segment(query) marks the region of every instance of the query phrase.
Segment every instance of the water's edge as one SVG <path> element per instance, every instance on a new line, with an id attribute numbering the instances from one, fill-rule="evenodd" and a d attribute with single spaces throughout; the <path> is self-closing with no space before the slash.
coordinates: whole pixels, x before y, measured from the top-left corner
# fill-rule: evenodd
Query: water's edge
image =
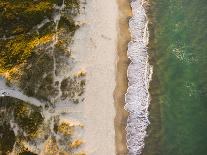
<path id="1" fill-rule="evenodd" d="M 128 86 L 127 70 L 129 63 L 129 58 L 128 60 L 127 54 L 128 44 L 131 39 L 131 36 L 129 30 L 129 19 L 132 15 L 131 11 L 130 2 L 127 0 L 117 0 L 117 4 L 119 9 L 119 13 L 117 25 L 118 32 L 117 37 L 118 38 L 117 42 L 116 63 L 116 86 L 114 90 L 114 104 L 116 112 L 116 115 L 114 119 L 115 139 L 116 150 L 116 154 L 119 155 L 127 155 L 128 151 L 126 143 L 126 131 L 125 129 L 127 121 L 128 116 L 128 112 L 124 109 L 125 101 L 125 94 L 127 90 Z"/>
<path id="2" fill-rule="evenodd" d="M 148 43 L 149 39 L 148 24 L 148 19 L 146 14 L 145 5 L 147 5 L 146 0 L 132 0 L 131 3 L 132 12 L 133 16 L 129 21 L 129 27 L 131 34 L 131 40 L 128 45 L 128 51 L 127 55 L 131 62 L 128 67 L 127 75 L 128 79 L 128 87 L 127 92 L 125 95 L 125 110 L 129 112 L 129 117 L 128 115 L 126 130 L 127 146 L 130 155 L 140 155 L 144 147 L 144 140 L 147 134 L 147 127 L 150 123 L 148 119 L 148 109 L 150 102 L 149 85 L 153 71 L 152 70 L 152 66 L 149 65 L 148 58 Z"/>

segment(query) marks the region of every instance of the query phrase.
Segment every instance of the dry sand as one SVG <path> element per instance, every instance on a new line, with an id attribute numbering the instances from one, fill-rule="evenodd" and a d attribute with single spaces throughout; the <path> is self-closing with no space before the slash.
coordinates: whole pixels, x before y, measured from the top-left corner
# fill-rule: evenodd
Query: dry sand
<path id="1" fill-rule="evenodd" d="M 76 32 L 74 40 L 73 49 L 75 59 L 78 60 L 78 66 L 77 70 L 81 68 L 87 71 L 86 80 L 86 84 L 85 101 L 83 104 L 84 125 L 85 123 L 84 134 L 83 139 L 86 141 L 85 146 L 85 150 L 87 154 L 92 155 L 116 155 L 115 138 L 114 119 L 116 114 L 113 95 L 116 84 L 116 69 L 117 47 L 118 19 L 118 6 L 116 0 L 88 0 L 86 6 L 85 10 L 85 14 L 76 19 L 86 23 Z"/>

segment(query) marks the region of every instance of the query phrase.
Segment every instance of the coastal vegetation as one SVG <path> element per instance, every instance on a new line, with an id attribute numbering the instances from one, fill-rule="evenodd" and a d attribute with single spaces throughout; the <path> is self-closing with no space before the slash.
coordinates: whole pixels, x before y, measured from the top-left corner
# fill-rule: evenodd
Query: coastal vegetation
<path id="1" fill-rule="evenodd" d="M 0 74 L 6 78 L 7 84 L 16 86 L 22 89 L 25 94 L 29 96 L 32 96 L 44 101 L 54 102 L 59 95 L 61 89 L 62 92 L 62 99 L 70 98 L 73 102 L 77 103 L 79 102 L 76 96 L 80 96 L 83 94 L 85 82 L 83 78 L 79 83 L 74 74 L 62 79 L 65 75 L 62 72 L 70 72 L 74 63 L 74 59 L 71 55 L 70 45 L 75 31 L 80 27 L 74 22 L 74 17 L 79 13 L 80 5 L 79 0 L 50 0 L 46 1 L 36 0 L 37 1 L 29 0 L 25 1 L 11 0 L 2 0 L 0 3 L 0 9 L 2 13 L 0 16 Z M 55 79 L 61 79 L 59 81 Z"/>
<path id="2" fill-rule="evenodd" d="M 73 141 L 70 145 L 71 148 L 77 148 L 81 145 L 85 143 L 83 141 L 78 139 L 78 140 Z"/>
<path id="3" fill-rule="evenodd" d="M 62 122 L 58 127 L 58 132 L 64 135 L 64 136 L 68 136 L 73 134 L 74 132 L 74 126 L 71 126 L 70 123 L 64 122 Z"/>
<path id="4" fill-rule="evenodd" d="M 40 23 L 46 18 L 51 18 L 52 14 L 52 3 L 39 1 L 35 2 L 31 1 L 10 1 L 12 0 L 6 1 L 2 0 L 0 3 L 0 8 L 1 12 L 0 19 L 0 35 L 1 39 L 0 44 L 1 48 L 0 57 L 1 57 L 0 64 L 0 72 L 4 72 L 27 60 L 27 58 L 31 56 L 32 50 L 40 44 L 44 43 L 48 41 L 48 36 L 46 35 L 40 36 L 35 33 L 35 26 Z"/>
<path id="5" fill-rule="evenodd" d="M 14 67 L 28 60 L 28 59 L 35 51 L 41 45 L 52 42 L 54 39 L 54 34 L 64 28 L 66 30 L 74 33 L 74 31 L 79 27 L 75 25 L 73 18 L 78 12 L 79 8 L 79 0 L 65 0 L 67 1 L 53 0 L 44 1 L 36 0 L 38 1 L 29 0 L 25 1 L 11 0 L 2 0 L 0 3 L 0 8 L 1 12 L 0 19 L 0 45 L 1 49 L 0 56 L 0 72 L 3 73 L 10 70 Z M 55 15 L 59 11 L 62 15 L 58 24 L 59 29 L 55 29 L 57 23 L 55 23 Z M 56 8 L 61 6 L 63 2 L 66 7 L 62 10 L 59 10 Z"/>
<path id="6" fill-rule="evenodd" d="M 14 132 L 10 127 L 9 123 L 7 122 L 5 122 L 1 124 L 0 127 L 0 133 L 2 136 L 0 138 L 0 151 L 1 149 L 0 153 L 4 154 L 5 153 L 11 152 L 13 148 L 14 142 L 15 144 L 15 138 L 16 140 Z"/>
<path id="7" fill-rule="evenodd" d="M 79 27 L 73 18 L 79 13 L 80 5 L 79 0 L 49 0 L 45 1 L 39 0 L 28 0 L 24 1 L 16 0 L 0 0 L 0 7 L 0 76 L 4 77 L 8 86 L 13 87 L 22 92 L 26 95 L 35 98 L 41 102 L 42 106 L 38 107 L 27 102 L 11 97 L 4 96 L 0 97 L 0 136 L 0 150 L 0 154 L 8 154 L 15 150 L 15 154 L 26 155 L 30 155 L 39 154 L 38 150 L 31 149 L 34 146 L 44 145 L 44 152 L 51 154 L 71 154 L 72 148 L 77 148 L 81 145 L 81 141 L 72 142 L 72 137 L 76 127 L 69 122 L 59 122 L 59 115 L 49 111 L 54 108 L 57 101 L 67 99 L 73 103 L 79 103 L 83 98 L 81 97 L 84 92 L 85 86 L 85 77 L 86 73 L 82 71 L 77 73 L 70 73 L 74 67 L 75 59 L 73 58 L 70 46 L 75 32 Z M 49 116 L 43 114 L 48 109 Z"/>
<path id="8" fill-rule="evenodd" d="M 17 103 L 14 107 L 14 120 L 23 131 L 29 135 L 30 135 L 34 134 L 37 130 L 40 124 L 42 124 L 43 120 L 43 118 L 38 107 L 32 107 L 27 104 L 29 103 L 25 103 L 24 102 L 20 103 Z"/>
<path id="9" fill-rule="evenodd" d="M 60 122 L 58 116 L 52 117 L 46 120 L 42 112 L 42 108 L 30 104 L 18 99 L 9 97 L 1 97 L 0 112 L 0 134 L 2 135 L 0 138 L 0 149 L 2 153 L 10 153 L 15 150 L 16 153 L 20 154 L 24 154 L 27 152 L 31 152 L 33 155 L 32 147 L 30 146 L 35 146 L 41 143 L 45 145 L 45 152 L 52 154 L 57 154 L 57 152 L 70 152 L 75 149 L 79 148 L 84 143 L 81 139 L 72 140 L 76 129 L 81 129 L 84 127 L 80 124 L 74 124 L 70 121 L 66 121 Z"/>
<path id="10" fill-rule="evenodd" d="M 41 114 L 40 108 L 32 105 L 23 101 L 14 98 L 8 97 L 1 97 L 0 99 L 1 103 L 0 108 L 0 134 L 2 135 L 0 138 L 0 149 L 4 155 L 5 152 L 11 152 L 16 141 L 19 141 L 34 138 L 35 133 L 43 122 L 43 118 Z"/>

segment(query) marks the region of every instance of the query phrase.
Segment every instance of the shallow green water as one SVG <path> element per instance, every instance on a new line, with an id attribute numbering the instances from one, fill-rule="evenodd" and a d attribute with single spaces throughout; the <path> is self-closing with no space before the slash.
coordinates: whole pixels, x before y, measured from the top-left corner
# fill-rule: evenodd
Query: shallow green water
<path id="1" fill-rule="evenodd" d="M 207 0 L 153 0 L 151 14 L 154 18 L 153 23 L 151 50 L 152 62 L 154 66 L 154 77 L 151 88 L 151 92 L 155 91 L 152 95 L 152 106 L 150 110 L 150 115 L 152 123 L 149 132 L 149 136 L 146 141 L 146 147 L 143 154 L 152 155 L 207 155 L 207 16 Z"/>

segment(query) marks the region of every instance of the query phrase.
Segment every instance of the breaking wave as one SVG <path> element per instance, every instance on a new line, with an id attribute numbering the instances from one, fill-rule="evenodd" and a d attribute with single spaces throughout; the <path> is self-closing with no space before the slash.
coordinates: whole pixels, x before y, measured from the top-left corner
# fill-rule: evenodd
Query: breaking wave
<path id="1" fill-rule="evenodd" d="M 127 92 L 125 96 L 125 110 L 129 111 L 129 116 L 128 116 L 126 129 L 127 135 L 127 147 L 129 151 L 129 155 L 140 155 L 144 147 L 144 140 L 147 134 L 146 129 L 150 123 L 148 119 L 148 109 L 150 101 L 149 91 L 148 91 L 152 73 L 152 68 L 148 62 L 148 52 L 147 54 L 148 49 L 147 47 L 149 38 L 148 25 L 148 20 L 144 6 L 146 4 L 145 0 L 131 0 L 131 6 L 133 15 L 129 22 L 129 26 L 131 34 L 131 40 L 128 45 L 128 56 L 131 61 L 129 65 L 127 74 L 128 78 L 128 88 Z"/>

